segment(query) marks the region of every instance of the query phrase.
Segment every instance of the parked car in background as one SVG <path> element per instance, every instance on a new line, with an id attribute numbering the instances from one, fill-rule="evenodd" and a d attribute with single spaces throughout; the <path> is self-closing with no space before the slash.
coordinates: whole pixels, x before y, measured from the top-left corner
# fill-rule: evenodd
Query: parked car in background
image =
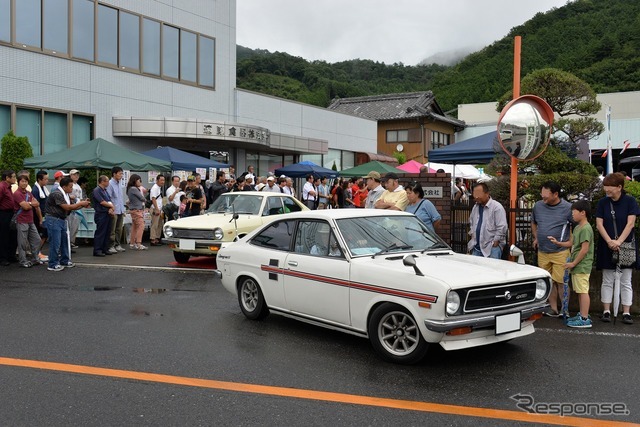
<path id="1" fill-rule="evenodd" d="M 248 192 L 233 192 L 223 194 L 209 207 L 204 215 L 200 215 L 182 218 L 166 222 L 163 229 L 164 237 L 163 242 L 169 245 L 177 262 L 186 264 L 191 256 L 216 256 L 221 247 L 243 237 L 249 232 L 271 220 L 274 216 L 309 209 L 293 197 L 285 194 L 252 191 Z"/>
<path id="2" fill-rule="evenodd" d="M 272 312 L 321 326 L 368 338 L 379 355 L 387 361 L 409 364 L 422 360 L 429 344 L 438 344 L 448 351 L 506 341 L 534 333 L 533 323 L 549 308 L 546 300 L 550 291 L 550 275 L 542 269 L 513 262 L 454 253 L 443 241 L 412 214 L 385 210 L 338 209 L 333 210 L 297 212 L 280 217 L 249 234 L 241 240 L 219 251 L 216 271 L 226 289 L 237 296 L 241 311 L 249 319 L 261 320 Z"/>

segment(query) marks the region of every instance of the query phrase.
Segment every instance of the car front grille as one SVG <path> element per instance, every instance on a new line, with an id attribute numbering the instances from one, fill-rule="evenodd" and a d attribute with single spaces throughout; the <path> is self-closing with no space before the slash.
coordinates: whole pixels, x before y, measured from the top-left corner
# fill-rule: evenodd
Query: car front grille
<path id="1" fill-rule="evenodd" d="M 213 233 L 213 230 L 203 230 L 183 229 L 179 229 L 173 228 L 173 237 L 178 238 L 192 239 L 211 240 L 215 240 Z"/>
<path id="2" fill-rule="evenodd" d="M 486 310 L 500 309 L 529 303 L 535 300 L 536 288 L 536 281 L 523 282 L 469 290 L 466 297 L 464 309 L 464 313 L 469 313 Z"/>

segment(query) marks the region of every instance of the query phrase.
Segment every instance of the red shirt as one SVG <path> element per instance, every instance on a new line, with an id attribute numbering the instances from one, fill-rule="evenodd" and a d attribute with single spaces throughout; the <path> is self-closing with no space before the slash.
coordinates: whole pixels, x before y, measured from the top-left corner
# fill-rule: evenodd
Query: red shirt
<path id="1" fill-rule="evenodd" d="M 14 210 L 14 201 L 10 186 L 5 180 L 0 183 L 0 210 Z"/>
<path id="2" fill-rule="evenodd" d="M 352 196 L 352 201 L 355 207 L 360 207 L 360 200 L 356 195 L 359 190 L 359 186 L 357 184 L 353 184 L 351 188 Z"/>
<path id="3" fill-rule="evenodd" d="M 16 212 L 21 208 L 20 203 L 25 201 L 29 202 L 34 199 L 33 195 L 29 192 L 25 190 L 18 188 L 13 195 L 14 205 L 14 209 Z M 20 213 L 17 218 L 17 222 L 21 224 L 29 224 L 34 222 L 34 209 L 25 210 L 23 209 Z"/>

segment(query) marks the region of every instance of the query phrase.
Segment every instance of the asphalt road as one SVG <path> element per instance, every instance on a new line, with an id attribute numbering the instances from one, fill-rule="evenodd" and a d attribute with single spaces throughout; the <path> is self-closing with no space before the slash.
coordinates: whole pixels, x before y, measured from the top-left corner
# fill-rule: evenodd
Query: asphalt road
<path id="1" fill-rule="evenodd" d="M 0 425 L 302 425 L 306 426 L 349 425 L 530 425 L 531 419 L 545 424 L 604 425 L 603 420 L 640 423 L 638 358 L 640 354 L 640 319 L 633 325 L 596 323 L 592 331 L 575 331 L 564 328 L 558 319 L 539 320 L 537 333 L 506 344 L 448 353 L 434 346 L 422 364 L 406 367 L 380 361 L 366 340 L 272 315 L 260 323 L 244 319 L 235 300 L 208 271 L 106 268 L 84 265 L 58 273 L 48 272 L 43 268 L 22 269 L 12 266 L 0 271 Z M 511 396 L 520 394 L 519 401 L 541 412 L 553 412 L 564 401 L 563 411 L 578 411 L 576 417 L 531 418 Z M 625 415 L 593 414 L 580 414 L 587 402 L 604 411 L 616 402 Z"/>

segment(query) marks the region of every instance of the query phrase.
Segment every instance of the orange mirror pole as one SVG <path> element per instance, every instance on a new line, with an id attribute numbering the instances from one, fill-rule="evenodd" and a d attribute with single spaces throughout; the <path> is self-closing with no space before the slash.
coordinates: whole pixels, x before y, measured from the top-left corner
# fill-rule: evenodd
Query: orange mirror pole
<path id="1" fill-rule="evenodd" d="M 516 240 L 516 214 L 517 200 L 518 178 L 518 160 L 515 156 L 511 156 L 510 189 L 510 206 L 511 210 L 509 224 L 509 241 L 510 245 L 515 244 Z M 512 99 L 517 99 L 520 95 L 521 54 L 521 36 L 515 36 L 514 41 L 514 55 L 513 78 L 513 95 Z"/>

